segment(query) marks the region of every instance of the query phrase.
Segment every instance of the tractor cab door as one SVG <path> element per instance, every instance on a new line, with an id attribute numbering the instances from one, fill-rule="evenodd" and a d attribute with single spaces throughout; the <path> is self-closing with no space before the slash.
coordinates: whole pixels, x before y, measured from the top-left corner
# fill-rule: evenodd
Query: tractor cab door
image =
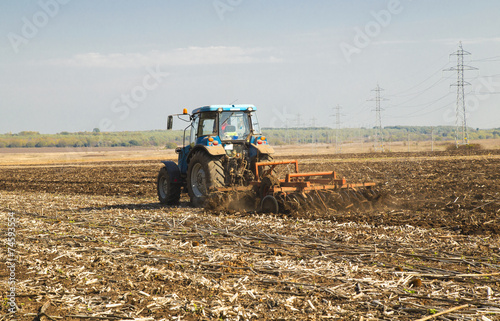
<path id="1" fill-rule="evenodd" d="M 218 113 L 216 112 L 205 112 L 199 114 L 198 119 L 197 127 L 194 143 L 199 144 L 204 137 L 209 135 L 214 136 L 218 136 L 218 125 L 217 127 Z"/>
<path id="2" fill-rule="evenodd" d="M 180 171 L 182 174 L 186 174 L 188 169 L 187 158 L 191 150 L 196 143 L 196 135 L 198 127 L 199 121 L 199 114 L 195 114 L 192 119 L 188 144 L 187 144 L 184 137 L 184 147 L 179 150 L 178 155 L 178 162 Z"/>
<path id="3" fill-rule="evenodd" d="M 190 138 L 190 142 L 189 140 L 190 145 L 195 144 L 196 144 L 196 141 L 199 124 L 200 119 L 199 114 L 195 114 L 194 116 L 193 114 L 193 120 L 191 125 Z"/>

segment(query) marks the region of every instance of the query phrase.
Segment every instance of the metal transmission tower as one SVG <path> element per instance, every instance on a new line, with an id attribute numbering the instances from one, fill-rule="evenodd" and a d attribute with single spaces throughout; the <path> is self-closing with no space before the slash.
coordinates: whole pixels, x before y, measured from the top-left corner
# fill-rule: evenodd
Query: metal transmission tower
<path id="1" fill-rule="evenodd" d="M 311 123 L 311 127 L 314 128 L 316 127 L 316 120 L 317 120 L 314 116 L 310 118 Z"/>
<path id="2" fill-rule="evenodd" d="M 317 142 L 316 139 L 316 120 L 317 120 L 314 116 L 310 119 L 311 123 L 311 144 L 311 150 L 313 154 L 316 153 L 316 149 L 315 147 Z"/>
<path id="3" fill-rule="evenodd" d="M 337 106 L 333 108 L 335 110 L 335 114 L 330 115 L 335 117 L 336 121 L 335 122 L 336 127 L 335 128 L 335 152 L 337 153 L 341 153 L 341 145 L 342 143 L 340 137 L 341 122 L 340 117 L 344 114 L 339 113 L 342 108 L 339 104 Z"/>
<path id="4" fill-rule="evenodd" d="M 315 141 L 316 122 L 317 119 L 314 116 L 310 118 L 311 123 L 311 127 L 312 131 L 311 130 L 312 135 L 311 137 L 311 141 L 314 145 Z"/>
<path id="5" fill-rule="evenodd" d="M 285 118 L 285 145 L 291 144 L 290 143 L 289 135 L 288 132 L 288 126 L 289 128 L 288 123 L 289 119 L 287 118 Z"/>
<path id="6" fill-rule="evenodd" d="M 383 129 L 381 121 L 381 111 L 383 110 L 381 107 L 381 101 L 386 101 L 387 99 L 381 97 L 381 93 L 384 89 L 380 88 L 380 87 L 377 83 L 377 87 L 371 91 L 375 91 L 375 98 L 373 99 L 368 100 L 371 101 L 375 101 L 376 103 L 376 110 L 375 108 L 376 114 L 376 129 L 374 143 L 374 150 L 376 151 L 380 151 L 384 152 L 384 146 Z"/>
<path id="7" fill-rule="evenodd" d="M 457 63 L 456 67 L 452 67 L 444 70 L 447 71 L 457 71 L 457 82 L 451 85 L 453 86 L 457 86 L 456 115 L 456 133 L 455 137 L 456 145 L 469 143 L 468 134 L 467 124 L 466 119 L 466 113 L 465 92 L 464 87 L 467 85 L 471 85 L 470 83 L 464 80 L 464 70 L 477 70 L 477 68 L 465 65 L 464 64 L 464 55 L 471 55 L 471 53 L 463 50 L 462 44 L 463 43 L 459 42 L 459 49 L 455 52 L 449 55 L 457 55 Z"/>
<path id="8" fill-rule="evenodd" d="M 301 126 L 302 122 L 301 121 L 301 114 L 299 113 L 296 114 L 295 122 L 296 126 L 297 140 L 297 144 L 301 143 L 300 142 L 299 130 L 298 130 Z"/>

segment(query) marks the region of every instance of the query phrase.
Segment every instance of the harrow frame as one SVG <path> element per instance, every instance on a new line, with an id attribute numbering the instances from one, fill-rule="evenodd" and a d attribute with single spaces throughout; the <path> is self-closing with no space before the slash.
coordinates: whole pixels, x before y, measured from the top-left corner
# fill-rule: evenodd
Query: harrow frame
<path id="1" fill-rule="evenodd" d="M 322 190 L 353 189 L 362 187 L 365 188 L 370 188 L 377 185 L 375 182 L 361 183 L 347 183 L 346 178 L 337 178 L 337 174 L 335 171 L 327 172 L 317 172 L 299 173 L 298 160 L 283 160 L 285 161 L 267 162 L 259 162 L 255 163 L 255 171 L 257 179 L 254 181 L 250 182 L 250 185 L 260 187 L 261 183 L 261 178 L 266 176 L 273 172 L 278 165 L 295 164 L 295 173 L 287 173 L 285 178 L 280 180 L 279 186 L 272 187 L 272 193 L 282 192 L 284 193 L 297 192 L 305 192 Z M 270 168 L 263 172 L 263 176 L 259 175 L 259 167 L 269 166 Z M 311 179 L 314 177 L 324 177 L 322 178 Z"/>
<path id="2" fill-rule="evenodd" d="M 290 200 L 296 207 L 310 206 L 317 200 L 316 207 L 326 210 L 333 209 L 332 207 L 344 206 L 346 209 L 358 204 L 368 204 L 367 198 L 378 199 L 369 192 L 378 184 L 373 182 L 357 183 L 347 183 L 346 178 L 338 178 L 336 171 L 322 172 L 313 172 L 303 173 L 299 172 L 298 160 L 284 160 L 282 161 L 260 162 L 254 163 L 255 179 L 251 181 L 245 186 L 223 187 L 217 188 L 215 192 L 236 192 L 236 201 L 240 192 L 244 192 L 253 191 L 255 196 L 260 200 L 260 211 L 264 212 L 275 213 L 290 207 L 292 204 L 286 205 Z M 292 165 L 294 173 L 287 173 L 284 178 L 279 179 L 274 175 L 276 167 L 283 165 Z M 214 196 L 219 197 L 217 203 L 229 200 L 233 197 L 223 197 L 220 193 L 215 193 Z M 324 193 L 336 193 L 336 196 L 328 196 Z M 261 168 L 266 166 L 266 170 Z"/>

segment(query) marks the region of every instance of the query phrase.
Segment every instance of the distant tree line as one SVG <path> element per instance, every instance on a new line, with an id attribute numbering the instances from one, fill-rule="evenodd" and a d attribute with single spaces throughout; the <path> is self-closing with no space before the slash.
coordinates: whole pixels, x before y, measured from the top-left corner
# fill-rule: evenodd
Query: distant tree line
<path id="1" fill-rule="evenodd" d="M 110 132 L 101 132 L 96 128 L 90 132 L 61 132 L 57 134 L 43 134 L 33 131 L 23 131 L 16 134 L 9 133 L 0 135 L 0 148 L 31 147 L 104 147 L 157 146 L 163 148 L 175 148 L 183 144 L 184 131 L 168 131 L 164 130 L 144 131 Z M 264 128 L 263 132 L 272 145 L 302 144 L 315 143 L 335 143 L 336 133 L 334 129 L 328 128 L 311 128 Z M 409 139 L 413 141 L 430 141 L 432 136 L 435 141 L 453 141 L 455 137 L 455 126 L 439 126 L 435 127 L 423 126 L 388 126 L 383 129 L 384 141 L 388 142 L 405 141 Z M 343 143 L 356 142 L 372 142 L 376 132 L 374 128 L 344 128 L 339 131 L 339 138 Z M 500 128 L 494 129 L 475 129 L 469 128 L 469 136 L 470 140 L 500 138 Z"/>
<path id="2" fill-rule="evenodd" d="M 320 143 L 335 143 L 337 136 L 336 130 L 331 128 L 264 128 L 263 131 L 271 144 L 278 145 Z M 388 126 L 383 129 L 383 135 L 384 141 L 389 142 L 405 141 L 409 139 L 413 141 L 430 141 L 432 138 L 435 141 L 453 141 L 455 138 L 455 127 L 451 126 L 438 126 L 434 127 L 426 126 Z M 339 130 L 338 135 L 339 140 L 344 143 L 355 142 L 369 142 L 373 141 L 376 134 L 375 128 L 344 128 Z M 475 129 L 469 128 L 469 140 L 500 138 L 500 128 L 494 129 Z"/>
<path id="3" fill-rule="evenodd" d="M 61 132 L 57 134 L 41 134 L 37 132 L 27 131 L 20 132 L 16 134 L 11 133 L 0 135 L 0 148 L 31 147 L 118 147 L 141 146 L 154 146 L 172 148 L 182 145 L 183 135 L 183 131 L 167 131 L 163 130 L 149 131 L 109 132 L 101 132 L 95 129 L 93 132 L 79 132 L 73 133 L 65 132 Z"/>

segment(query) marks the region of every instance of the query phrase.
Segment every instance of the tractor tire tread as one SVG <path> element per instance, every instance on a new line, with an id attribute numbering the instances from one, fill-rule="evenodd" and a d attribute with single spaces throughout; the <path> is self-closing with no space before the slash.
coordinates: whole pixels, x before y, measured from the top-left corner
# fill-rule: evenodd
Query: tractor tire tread
<path id="1" fill-rule="evenodd" d="M 159 172 L 157 182 L 157 190 L 159 199 L 162 204 L 171 205 L 175 205 L 179 203 L 181 192 L 181 185 L 175 184 L 170 183 L 170 176 L 166 168 L 167 167 L 162 167 Z M 162 197 L 160 190 L 161 187 L 160 184 L 163 178 L 169 182 L 167 191 L 164 191 L 165 197 Z"/>
<path id="2" fill-rule="evenodd" d="M 215 188 L 224 186 L 225 177 L 224 172 L 223 166 L 220 157 L 215 157 L 201 151 L 197 151 L 199 152 L 195 152 L 191 159 L 188 171 L 188 191 L 191 199 L 191 203 L 195 206 L 201 206 L 204 202 L 204 198 L 198 198 L 194 196 L 191 190 L 190 184 L 191 174 L 191 167 L 194 166 L 194 162 L 199 162 L 206 171 L 207 179 L 207 186 L 206 186 L 208 193 L 214 190 Z"/>

